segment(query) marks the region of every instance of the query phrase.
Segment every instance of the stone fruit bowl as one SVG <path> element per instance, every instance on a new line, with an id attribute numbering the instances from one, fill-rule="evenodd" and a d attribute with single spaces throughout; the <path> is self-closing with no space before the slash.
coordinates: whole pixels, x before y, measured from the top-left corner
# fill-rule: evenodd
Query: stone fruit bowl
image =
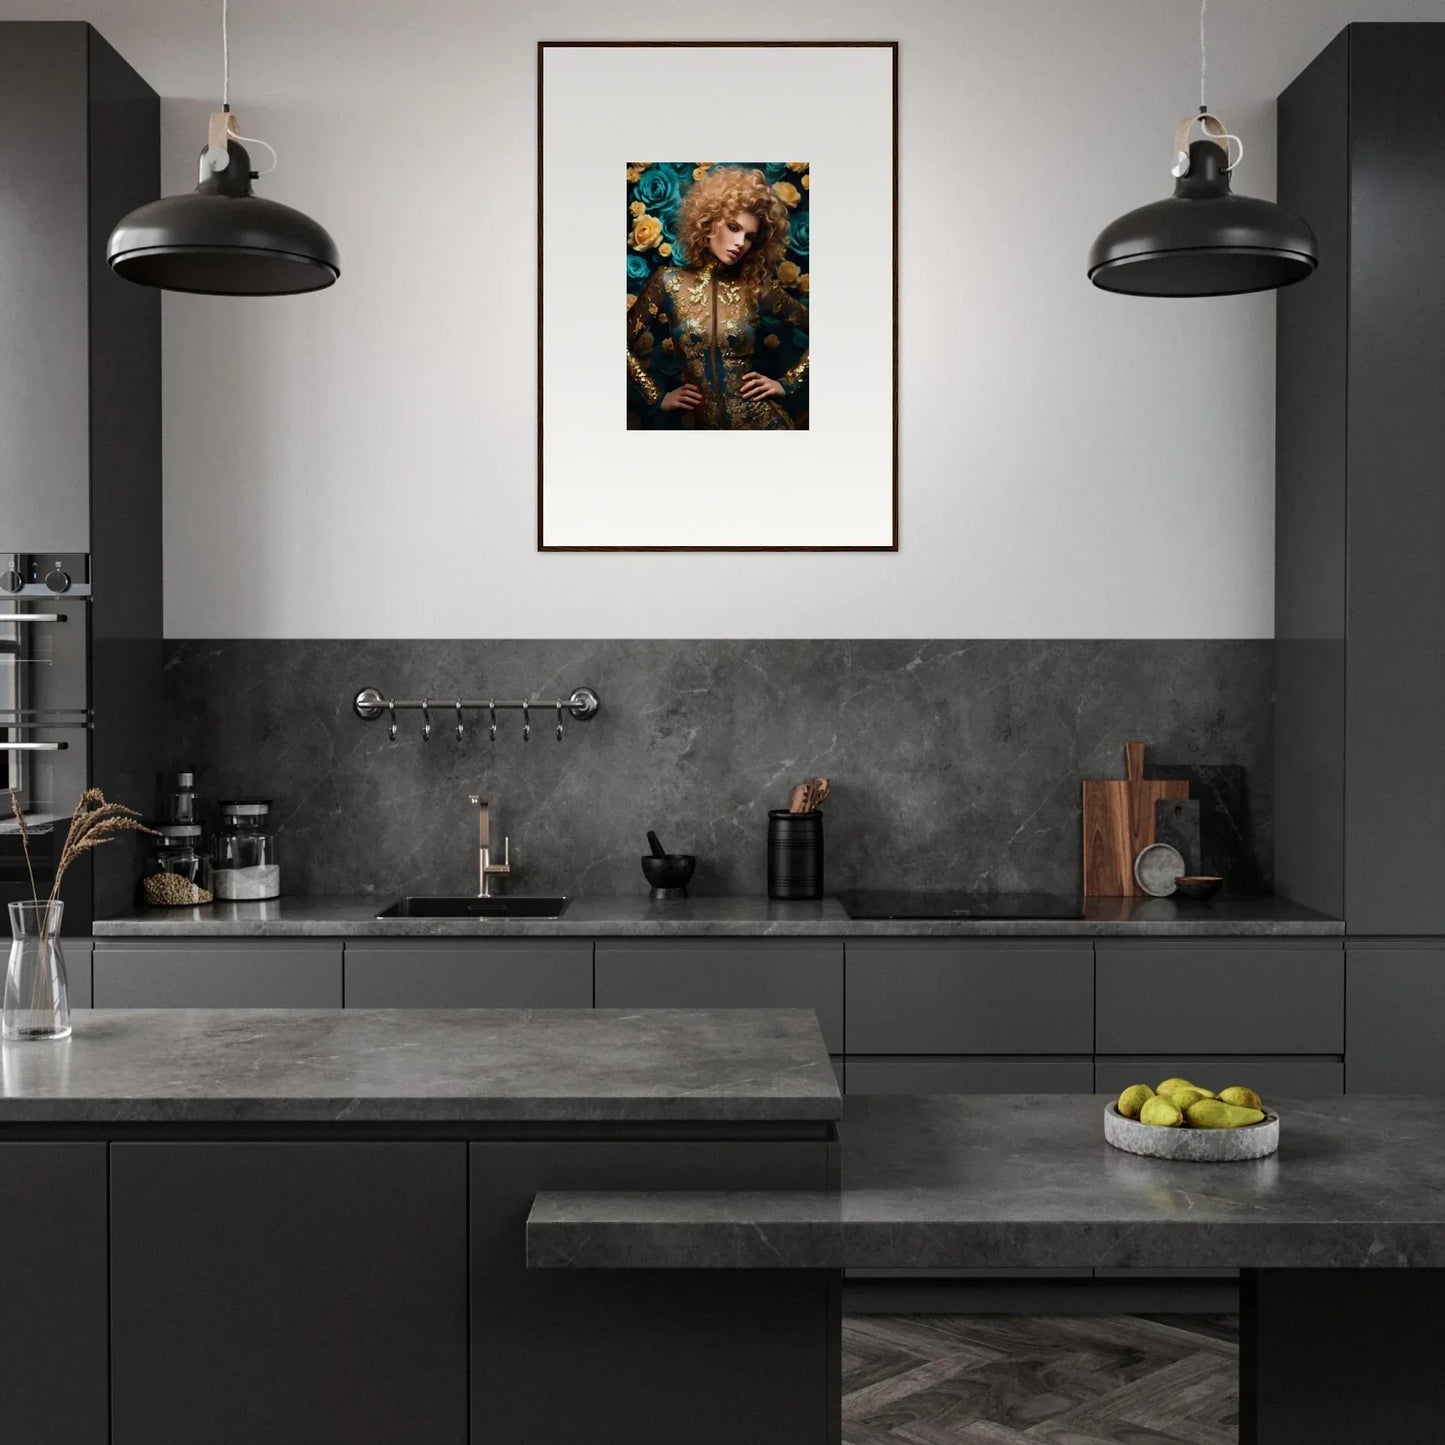
<path id="1" fill-rule="evenodd" d="M 1212 1129 L 1148 1125 L 1122 1115 L 1114 1101 L 1106 1105 L 1104 1121 L 1105 1138 L 1110 1145 L 1127 1152 L 1155 1158 L 1189 1162 L 1236 1162 L 1263 1158 L 1277 1152 L 1279 1140 L 1279 1116 L 1266 1109 L 1264 1121 L 1242 1127 Z"/>

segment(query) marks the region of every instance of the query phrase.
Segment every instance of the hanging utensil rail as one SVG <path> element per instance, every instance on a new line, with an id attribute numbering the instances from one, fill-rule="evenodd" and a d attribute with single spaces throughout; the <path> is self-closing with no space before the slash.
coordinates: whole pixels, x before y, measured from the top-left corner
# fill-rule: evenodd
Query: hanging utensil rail
<path id="1" fill-rule="evenodd" d="M 497 736 L 496 713 L 506 710 L 523 712 L 523 741 L 531 739 L 531 712 L 556 713 L 555 734 L 558 741 L 563 739 L 563 713 L 579 721 L 587 721 L 596 715 L 601 705 L 599 695 L 589 687 L 575 688 L 568 697 L 547 699 L 466 698 L 441 696 L 414 698 L 390 698 L 374 687 L 364 687 L 353 698 L 353 710 L 363 721 L 374 721 L 385 715 L 389 717 L 388 733 L 393 742 L 397 737 L 396 712 L 401 711 L 421 711 L 423 715 L 422 739 L 430 741 L 433 726 L 432 713 L 444 717 L 460 742 L 465 736 L 465 713 L 487 712 L 489 739 L 495 743 Z"/>

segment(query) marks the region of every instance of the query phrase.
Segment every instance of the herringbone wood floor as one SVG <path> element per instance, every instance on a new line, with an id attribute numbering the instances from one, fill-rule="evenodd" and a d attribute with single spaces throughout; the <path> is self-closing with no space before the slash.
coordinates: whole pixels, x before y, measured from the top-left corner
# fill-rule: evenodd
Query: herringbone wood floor
<path id="1" fill-rule="evenodd" d="M 861 1316 L 844 1319 L 844 1439 L 847 1445 L 1237 1445 L 1238 1321 L 1232 1316 Z"/>

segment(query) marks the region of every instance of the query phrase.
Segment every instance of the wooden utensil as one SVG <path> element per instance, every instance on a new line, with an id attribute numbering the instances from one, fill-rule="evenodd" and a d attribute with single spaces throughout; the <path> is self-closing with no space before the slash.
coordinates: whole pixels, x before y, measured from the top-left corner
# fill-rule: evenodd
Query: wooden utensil
<path id="1" fill-rule="evenodd" d="M 1188 799 L 1188 781 L 1143 778 L 1145 743 L 1131 741 L 1125 747 L 1127 776 L 1123 779 L 1089 780 L 1083 781 L 1083 872 L 1085 896 L 1145 896 L 1133 875 L 1133 864 L 1141 850 L 1155 842 L 1155 804 L 1162 799 Z"/>

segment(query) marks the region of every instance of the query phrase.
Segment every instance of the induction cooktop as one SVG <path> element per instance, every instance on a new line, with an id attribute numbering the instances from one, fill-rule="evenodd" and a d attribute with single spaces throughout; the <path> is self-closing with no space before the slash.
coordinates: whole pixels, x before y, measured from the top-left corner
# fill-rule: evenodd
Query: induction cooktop
<path id="1" fill-rule="evenodd" d="M 955 891 L 918 892 L 875 890 L 854 890 L 838 894 L 839 901 L 851 918 L 865 920 L 910 919 L 924 920 L 976 919 L 1078 919 L 1084 916 L 1078 896 L 1037 893 L 990 894 Z"/>

